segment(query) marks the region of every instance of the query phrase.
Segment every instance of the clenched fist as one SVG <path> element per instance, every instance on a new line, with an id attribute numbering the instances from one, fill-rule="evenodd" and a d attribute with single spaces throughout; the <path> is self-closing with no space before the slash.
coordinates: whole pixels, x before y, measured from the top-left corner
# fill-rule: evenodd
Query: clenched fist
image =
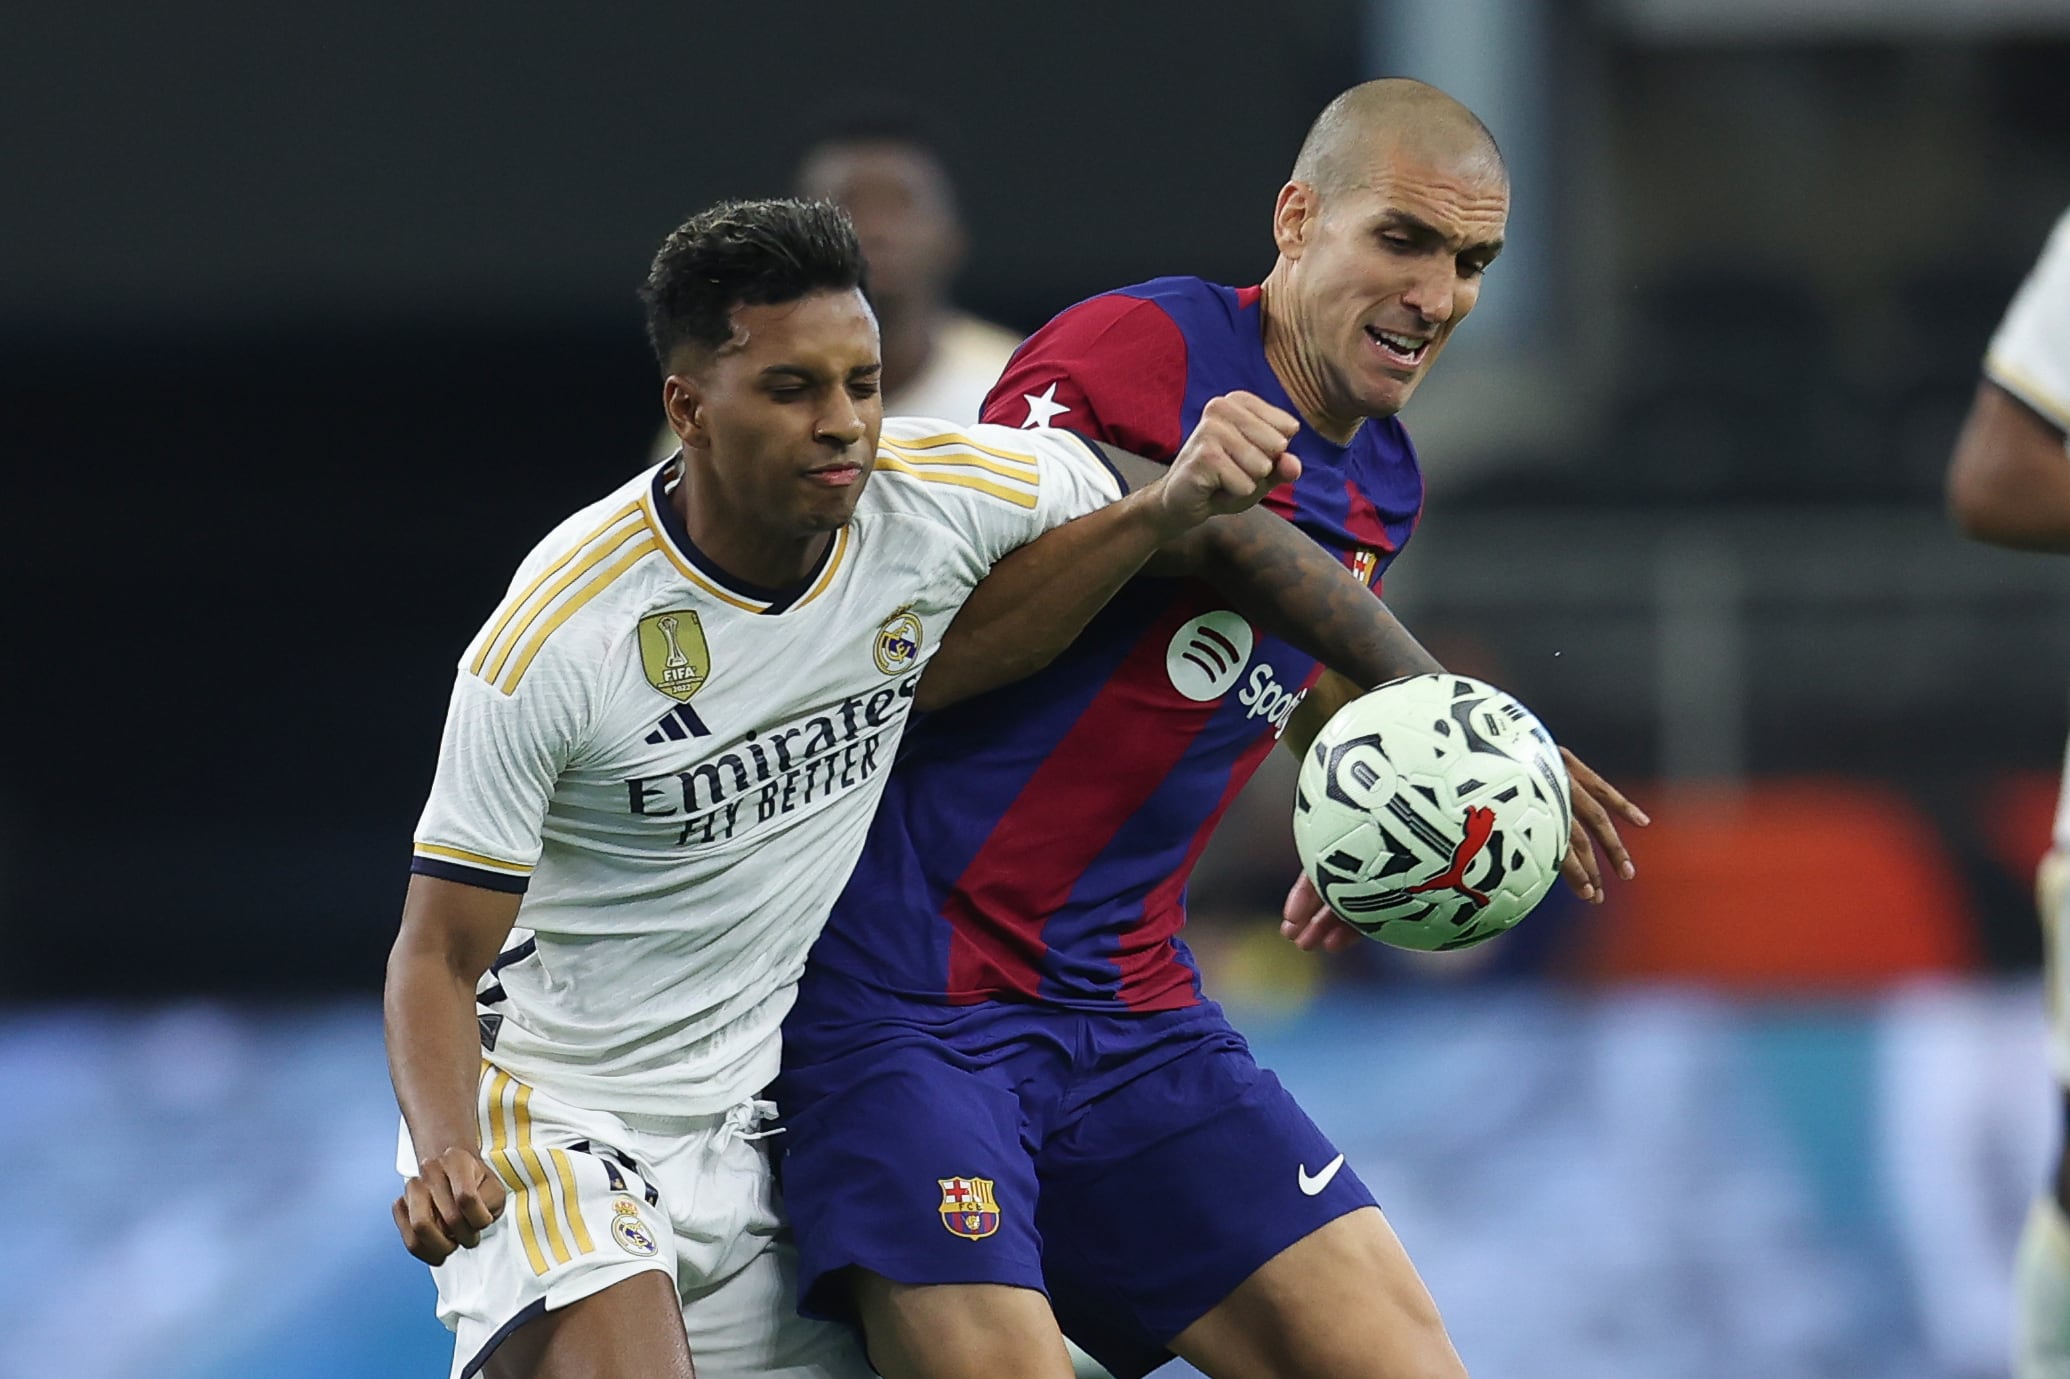
<path id="1" fill-rule="evenodd" d="M 458 1248 L 471 1248 L 479 1242 L 480 1234 L 501 1215 L 507 1195 L 504 1186 L 475 1151 L 456 1147 L 421 1161 L 417 1175 L 407 1179 L 402 1195 L 395 1200 L 391 1211 L 408 1252 L 431 1266 L 439 1265 Z"/>
<path id="2" fill-rule="evenodd" d="M 1250 393 L 1237 391 L 1210 400 L 1160 485 L 1160 500 L 1166 519 L 1176 528 L 1188 528 L 1214 516 L 1242 511 L 1260 502 L 1274 487 L 1298 479 L 1302 465 L 1287 447 L 1300 428 L 1299 419 Z"/>

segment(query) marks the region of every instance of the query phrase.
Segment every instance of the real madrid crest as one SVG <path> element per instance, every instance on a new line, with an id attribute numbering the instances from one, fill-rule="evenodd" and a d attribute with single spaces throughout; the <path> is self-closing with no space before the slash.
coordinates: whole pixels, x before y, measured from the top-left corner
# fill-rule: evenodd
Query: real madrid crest
<path id="1" fill-rule="evenodd" d="M 621 1197 L 613 1204 L 614 1214 L 610 1229 L 612 1237 L 626 1253 L 641 1257 L 651 1257 L 658 1252 L 658 1242 L 641 1217 L 638 1204 L 629 1198 Z"/>
<path id="2" fill-rule="evenodd" d="M 921 620 L 907 607 L 898 610 L 880 624 L 874 637 L 873 652 L 876 665 L 887 676 L 900 674 L 917 663 L 924 636 Z"/>
<path id="3" fill-rule="evenodd" d="M 643 669 L 651 686 L 677 700 L 686 702 L 705 684 L 710 672 L 710 656 L 697 612 L 681 608 L 651 614 L 639 620 L 637 636 Z"/>

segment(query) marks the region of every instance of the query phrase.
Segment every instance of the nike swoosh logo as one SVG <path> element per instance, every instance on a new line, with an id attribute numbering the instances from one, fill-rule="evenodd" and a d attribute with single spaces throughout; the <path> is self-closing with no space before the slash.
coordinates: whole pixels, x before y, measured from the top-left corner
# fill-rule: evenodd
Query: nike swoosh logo
<path id="1" fill-rule="evenodd" d="M 1318 1173 L 1311 1176 L 1303 1165 L 1298 1165 L 1298 1185 L 1301 1192 L 1309 1196 L 1317 1196 L 1327 1187 L 1344 1163 L 1344 1156 L 1341 1152 Z"/>

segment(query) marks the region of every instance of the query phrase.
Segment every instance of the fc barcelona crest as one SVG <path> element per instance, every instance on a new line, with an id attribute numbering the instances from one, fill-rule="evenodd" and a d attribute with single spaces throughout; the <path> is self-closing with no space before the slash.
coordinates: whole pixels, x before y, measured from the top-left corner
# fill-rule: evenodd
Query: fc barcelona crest
<path id="1" fill-rule="evenodd" d="M 945 1227 L 953 1234 L 972 1240 L 982 1239 L 996 1232 L 1001 1219 L 995 1196 L 995 1179 L 953 1177 L 938 1180 L 942 1193 L 940 1211 Z"/>
<path id="2" fill-rule="evenodd" d="M 1349 564 L 1352 572 L 1361 582 L 1370 586 L 1378 563 L 1378 553 L 1375 549 L 1360 547 L 1353 552 Z"/>
<path id="3" fill-rule="evenodd" d="M 697 612 L 684 609 L 655 613 L 641 619 L 636 630 L 644 673 L 654 688 L 679 701 L 686 702 L 703 686 L 710 672 L 710 656 Z"/>

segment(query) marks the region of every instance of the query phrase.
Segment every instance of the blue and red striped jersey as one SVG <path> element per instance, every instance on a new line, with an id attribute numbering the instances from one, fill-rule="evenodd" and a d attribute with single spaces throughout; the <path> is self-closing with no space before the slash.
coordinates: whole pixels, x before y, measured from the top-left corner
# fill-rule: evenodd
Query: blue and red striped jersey
<path id="1" fill-rule="evenodd" d="M 813 953 L 813 964 L 898 996 L 958 1006 L 992 1000 L 1042 1002 L 1089 1009 L 1169 1010 L 1201 1001 L 1198 971 L 1181 937 L 1187 879 L 1223 811 L 1273 747 L 1296 702 L 1321 672 L 1313 658 L 1251 627 L 1204 581 L 1143 577 L 1128 584 L 1068 651 L 1035 677 L 934 714 L 910 730 L 859 863 Z M 1263 354 L 1259 288 L 1232 289 L 1192 278 L 1164 278 L 1089 299 L 1059 315 L 1024 344 L 987 400 L 985 421 L 1064 427 L 1169 462 L 1211 398 L 1240 389 L 1297 412 Z M 1414 449 L 1397 420 L 1370 420 L 1342 447 L 1304 428 L 1293 442 L 1304 472 L 1267 501 L 1374 585 L 1415 527 L 1424 491 Z"/>

